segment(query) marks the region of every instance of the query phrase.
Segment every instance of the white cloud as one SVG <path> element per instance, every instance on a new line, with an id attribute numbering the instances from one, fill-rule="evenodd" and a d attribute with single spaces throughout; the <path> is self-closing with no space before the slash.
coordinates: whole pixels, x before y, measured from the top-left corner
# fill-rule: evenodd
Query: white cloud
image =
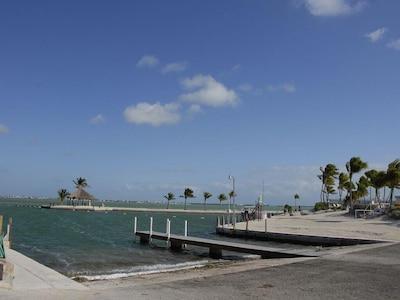
<path id="1" fill-rule="evenodd" d="M 312 15 L 317 16 L 326 16 L 328 17 L 344 15 L 349 15 L 355 13 L 359 11 L 366 5 L 366 1 L 358 0 L 360 1 L 336 0 L 304 0 L 304 4 L 306 8 Z"/>
<path id="2" fill-rule="evenodd" d="M 179 111 L 178 112 L 179 107 L 176 103 L 162 104 L 158 102 L 154 104 L 150 104 L 145 102 L 141 102 L 136 105 L 125 108 L 124 115 L 126 121 L 137 124 L 149 124 L 155 126 L 166 124 L 173 124 L 179 122 L 181 118 Z"/>
<path id="3" fill-rule="evenodd" d="M 189 107 L 188 112 L 192 114 L 201 113 L 202 111 L 201 106 L 197 104 L 193 104 Z"/>
<path id="4" fill-rule="evenodd" d="M 282 91 L 289 93 L 295 93 L 297 90 L 294 84 L 290 83 L 282 83 L 284 84 L 270 85 L 267 86 L 267 90 L 271 92 Z"/>
<path id="5" fill-rule="evenodd" d="M 8 134 L 10 132 L 9 128 L 2 124 L 0 124 L 0 134 Z"/>
<path id="6" fill-rule="evenodd" d="M 235 92 L 235 91 L 227 89 L 224 85 L 218 82 L 211 76 L 198 75 L 190 79 L 188 78 L 182 81 L 182 85 L 189 90 L 194 90 L 194 91 L 181 95 L 180 99 L 184 101 L 197 103 L 215 107 L 228 105 L 232 106 L 236 105 L 238 101 L 238 97 Z"/>
<path id="7" fill-rule="evenodd" d="M 398 40 L 393 40 L 389 43 L 386 45 L 390 48 L 392 48 L 396 50 L 400 50 L 400 39 L 396 39 Z"/>
<path id="8" fill-rule="evenodd" d="M 176 72 L 180 72 L 184 71 L 187 67 L 187 63 L 185 62 L 180 62 L 178 63 L 172 63 L 168 64 L 162 69 L 162 73 L 167 74 L 167 73 Z"/>
<path id="9" fill-rule="evenodd" d="M 369 38 L 371 42 L 376 42 L 382 38 L 384 34 L 387 30 L 386 28 L 380 28 L 376 30 L 369 33 L 365 34 L 365 37 Z"/>
<path id="10" fill-rule="evenodd" d="M 237 89 L 239 90 L 248 92 L 252 90 L 253 88 L 251 84 L 247 83 L 240 85 Z"/>
<path id="11" fill-rule="evenodd" d="M 93 124 L 98 124 L 103 123 L 105 122 L 105 118 L 101 115 L 103 114 L 99 114 L 97 115 L 90 120 L 90 123 Z"/>
<path id="12" fill-rule="evenodd" d="M 151 68 L 157 66 L 159 62 L 157 58 L 154 56 L 150 55 L 146 55 L 142 57 L 137 64 L 138 69 L 139 68 L 143 68 L 146 67 Z"/>

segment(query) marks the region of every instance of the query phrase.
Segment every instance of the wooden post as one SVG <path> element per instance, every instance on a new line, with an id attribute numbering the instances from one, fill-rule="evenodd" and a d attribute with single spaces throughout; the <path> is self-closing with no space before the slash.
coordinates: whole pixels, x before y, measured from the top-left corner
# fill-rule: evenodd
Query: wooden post
<path id="1" fill-rule="evenodd" d="M 184 237 L 185 236 L 186 238 L 188 234 L 187 225 L 187 220 L 185 220 Z"/>
<path id="2" fill-rule="evenodd" d="M 267 234 L 267 218 L 265 218 L 265 234 Z"/>
<path id="3" fill-rule="evenodd" d="M 167 238 L 166 243 L 166 247 L 167 249 L 169 245 L 170 235 L 170 222 L 169 218 L 167 218 L 166 230 Z"/>
<path id="4" fill-rule="evenodd" d="M 185 221 L 184 236 L 187 237 L 188 230 L 187 229 L 187 220 L 185 220 Z M 187 248 L 187 244 L 183 244 L 183 249 L 186 249 Z"/>
<path id="5" fill-rule="evenodd" d="M 150 217 L 150 222 L 149 237 L 149 243 L 151 243 L 151 238 L 153 230 L 153 217 Z"/>
<path id="6" fill-rule="evenodd" d="M 0 215 L 0 236 L 2 233 L 2 227 L 3 221 L 3 217 L 4 216 Z"/>
<path id="7" fill-rule="evenodd" d="M 137 217 L 134 217 L 133 229 L 134 241 L 135 242 L 136 242 L 136 238 L 137 226 Z"/>

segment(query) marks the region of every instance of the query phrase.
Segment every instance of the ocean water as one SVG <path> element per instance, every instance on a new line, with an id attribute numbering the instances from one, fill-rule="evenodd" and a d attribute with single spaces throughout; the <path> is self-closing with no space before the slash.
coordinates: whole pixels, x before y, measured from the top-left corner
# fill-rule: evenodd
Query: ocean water
<path id="1" fill-rule="evenodd" d="M 90 280 L 99 279 L 108 279 L 146 273 L 167 271 L 177 269 L 193 268 L 211 263 L 222 262 L 208 258 L 208 249 L 199 247 L 189 246 L 187 251 L 177 252 L 166 250 L 164 241 L 155 241 L 150 245 L 141 244 L 133 234 L 133 219 L 137 217 L 137 230 L 149 230 L 150 216 L 153 220 L 153 231 L 165 232 L 167 219 L 171 219 L 171 233 L 184 235 L 184 225 L 186 220 L 188 225 L 188 235 L 193 236 L 214 239 L 228 239 L 215 234 L 216 215 L 182 213 L 108 212 L 78 211 L 43 209 L 39 205 L 48 205 L 50 200 L 18 199 L 0 198 L 0 215 L 3 215 L 3 232 L 9 219 L 12 216 L 12 248 L 21 253 L 71 278 L 80 277 Z M 121 202 L 107 202 L 106 206 L 144 207 L 165 208 L 164 204 Z M 238 254 L 227 255 L 221 260 L 242 259 L 247 256 Z M 221 209 L 221 217 L 226 212 L 226 206 L 207 206 L 211 209 Z M 190 205 L 187 209 L 203 209 L 203 205 Z M 282 247 L 281 244 L 268 243 L 268 246 Z M 182 208 L 180 204 L 169 208 Z M 248 243 L 259 243 L 255 241 L 242 241 Z M 288 247 L 298 247 L 300 246 L 284 245 Z"/>

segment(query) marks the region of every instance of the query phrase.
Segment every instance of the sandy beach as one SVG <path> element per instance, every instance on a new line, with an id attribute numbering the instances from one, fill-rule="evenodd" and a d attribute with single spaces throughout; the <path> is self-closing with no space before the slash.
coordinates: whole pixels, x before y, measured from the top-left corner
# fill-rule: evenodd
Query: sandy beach
<path id="1" fill-rule="evenodd" d="M 245 298 L 260 299 L 381 299 L 398 299 L 400 288 L 394 279 L 400 275 L 400 258 L 398 254 L 400 249 L 400 221 L 392 220 L 384 216 L 364 219 L 356 219 L 344 211 L 333 212 L 313 213 L 308 215 L 276 216 L 267 219 L 267 227 L 269 231 L 299 234 L 376 239 L 389 241 L 385 243 L 339 247 L 331 247 L 323 250 L 316 248 L 317 258 L 261 259 L 228 263 L 221 265 L 182 271 L 142 275 L 114 280 L 83 282 L 84 290 L 52 288 L 40 289 L 25 289 L 0 290 L 1 299 L 82 299 L 175 299 L 179 298 L 200 299 L 241 299 Z M 265 220 L 248 222 L 248 230 L 265 230 Z M 236 223 L 237 228 L 245 227 L 246 223 Z"/>
<path id="2" fill-rule="evenodd" d="M 248 221 L 248 230 L 261 231 L 265 231 L 265 220 L 267 223 L 267 231 L 271 232 L 321 236 L 356 238 L 396 241 L 400 241 L 400 220 L 392 219 L 385 215 L 363 218 L 355 218 L 353 214 L 341 210 L 339 211 L 325 211 L 303 215 L 297 212 L 291 217 L 289 214 L 276 216 L 269 218 L 258 221 Z M 246 222 L 236 223 L 236 228 L 241 229 L 246 229 Z"/>

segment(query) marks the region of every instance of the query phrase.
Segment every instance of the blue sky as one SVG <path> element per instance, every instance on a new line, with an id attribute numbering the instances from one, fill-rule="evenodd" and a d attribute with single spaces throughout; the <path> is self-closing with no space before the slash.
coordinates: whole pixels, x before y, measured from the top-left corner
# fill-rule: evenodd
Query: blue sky
<path id="1" fill-rule="evenodd" d="M 345 162 L 357 155 L 372 168 L 385 170 L 388 163 L 399 157 L 400 57 L 400 2 L 396 0 L 377 1 L 367 0 L 207 1 L 3 1 L 0 6 L 0 193 L 56 197 L 58 188 L 74 189 L 73 179 L 84 176 L 91 187 L 87 190 L 99 199 L 163 201 L 168 191 L 180 196 L 186 187 L 193 189 L 199 203 L 205 190 L 214 195 L 207 202 L 218 203 L 217 195 L 232 191 L 231 175 L 235 177 L 237 203 L 254 203 L 264 188 L 264 202 L 268 204 L 292 204 L 296 193 L 300 195 L 299 205 L 312 205 L 319 200 L 320 182 L 317 177 L 320 167 L 332 163 L 345 172 Z"/>

